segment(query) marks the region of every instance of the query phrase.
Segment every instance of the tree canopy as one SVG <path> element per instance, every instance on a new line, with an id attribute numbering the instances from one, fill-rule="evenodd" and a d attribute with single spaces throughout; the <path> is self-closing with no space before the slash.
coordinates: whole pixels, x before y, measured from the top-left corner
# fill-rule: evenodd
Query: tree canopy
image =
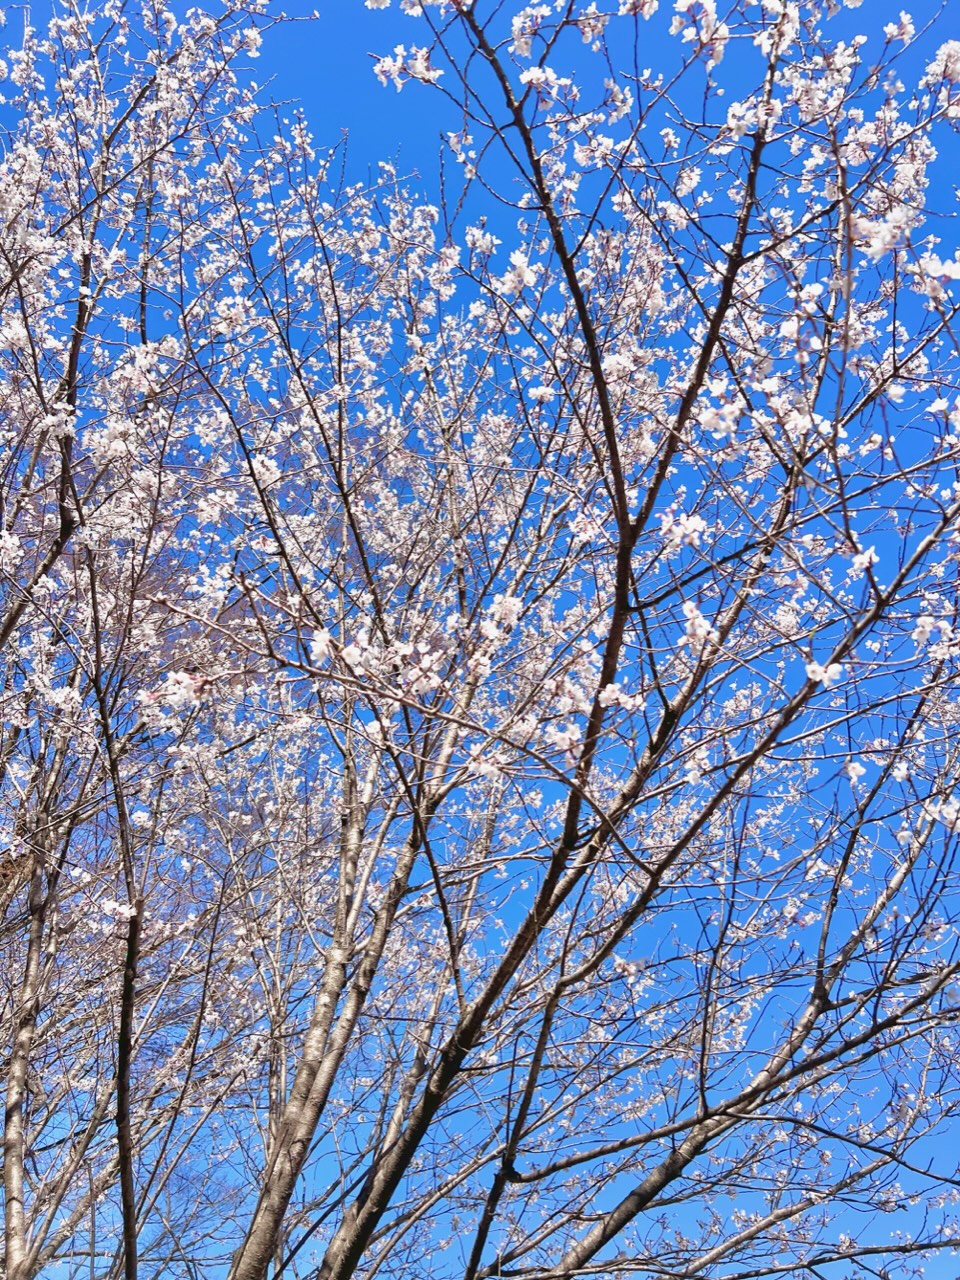
<path id="1" fill-rule="evenodd" d="M 409 1277 L 867 1280 L 941 1271 L 960 1243 L 957 1215 L 958 973 L 960 410 L 955 192 L 960 46 L 940 20 L 828 0 L 597 0 L 531 4 L 402 0 L 403 44 L 391 11 L 367 76 L 371 112 L 390 113 L 395 90 L 432 96 L 443 142 L 436 175 L 405 173 L 390 156 L 361 156 L 255 86 L 252 72 L 282 19 L 265 0 L 186 10 L 154 0 L 57 0 L 48 24 L 14 30 L 0 66 L 0 815 L 6 1280 Z M 324 17 L 297 28 L 304 43 L 326 39 Z"/>

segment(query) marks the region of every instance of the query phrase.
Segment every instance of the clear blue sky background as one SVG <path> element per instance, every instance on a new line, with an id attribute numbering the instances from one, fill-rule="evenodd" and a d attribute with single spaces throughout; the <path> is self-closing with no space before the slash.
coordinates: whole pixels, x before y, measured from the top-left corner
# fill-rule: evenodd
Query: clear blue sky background
<path id="1" fill-rule="evenodd" d="M 292 107 L 300 105 L 320 149 L 330 147 L 349 134 L 349 171 L 359 181 L 382 160 L 393 160 L 402 173 L 420 172 L 427 188 L 435 188 L 442 127 L 455 128 L 455 120 L 442 121 L 438 108 L 442 99 L 422 85 L 408 84 L 402 92 L 380 85 L 372 71 L 373 55 L 390 54 L 397 43 L 424 44 L 427 33 L 422 24 L 395 9 L 371 11 L 359 0 L 330 0 L 319 8 L 319 18 L 278 25 L 265 35 L 261 56 L 251 69 L 262 84 L 270 78 L 269 96 Z M 286 12 L 295 18 L 313 13 L 311 4 L 286 5 Z"/>

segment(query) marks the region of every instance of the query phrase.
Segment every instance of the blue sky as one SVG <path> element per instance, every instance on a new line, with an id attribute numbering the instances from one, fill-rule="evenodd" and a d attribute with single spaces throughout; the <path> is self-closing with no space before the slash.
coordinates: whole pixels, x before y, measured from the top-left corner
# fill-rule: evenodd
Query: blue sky
<path id="1" fill-rule="evenodd" d="M 350 175 L 360 180 L 382 160 L 394 160 L 401 172 L 419 171 L 427 186 L 432 186 L 441 145 L 441 126 L 437 112 L 439 96 L 412 84 L 401 92 L 381 86 L 372 72 L 373 54 L 391 53 L 396 43 L 418 44 L 424 39 L 416 22 L 397 11 L 371 11 L 359 0 L 333 0 L 321 6 L 315 19 L 304 16 L 314 13 L 312 6 L 298 3 L 285 9 L 296 21 L 274 27 L 265 37 L 260 58 L 252 69 L 260 83 L 270 80 L 268 95 L 279 103 L 289 104 L 289 115 L 300 105 L 320 148 L 332 146 L 348 135 Z"/>

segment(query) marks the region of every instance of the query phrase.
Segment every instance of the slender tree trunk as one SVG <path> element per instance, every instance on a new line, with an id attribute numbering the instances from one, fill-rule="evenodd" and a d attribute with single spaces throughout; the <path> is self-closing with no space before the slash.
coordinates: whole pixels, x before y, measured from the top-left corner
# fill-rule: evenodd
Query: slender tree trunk
<path id="1" fill-rule="evenodd" d="M 4 1133 L 5 1265 L 7 1280 L 27 1280 L 27 1258 L 28 1250 L 25 1197 L 25 1106 L 30 1058 L 39 1010 L 42 979 L 42 961 L 47 902 L 43 884 L 43 857 L 35 852 L 29 892 L 30 924 L 23 978 L 19 995 L 14 1039 L 7 1081 Z"/>

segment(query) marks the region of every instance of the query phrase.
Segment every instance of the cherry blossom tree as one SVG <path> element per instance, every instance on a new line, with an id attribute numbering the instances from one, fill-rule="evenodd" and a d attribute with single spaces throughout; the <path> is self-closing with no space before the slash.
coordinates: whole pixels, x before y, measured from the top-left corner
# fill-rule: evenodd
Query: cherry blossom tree
<path id="1" fill-rule="evenodd" d="M 444 129 L 442 184 L 400 173 L 388 158 L 358 183 L 355 157 L 270 108 L 251 71 L 276 19 L 266 0 L 184 12 L 153 0 L 65 1 L 44 30 L 17 32 L 1 66 L 0 351 L 0 885 L 3 967 L 5 1277 L 89 1277 L 530 1277 L 895 1277 L 957 1250 L 958 978 L 960 407 L 950 156 L 960 111 L 960 46 L 938 22 L 826 3 L 623 0 L 503 6 L 448 2 L 384 13 L 370 92 L 431 94 Z"/>

